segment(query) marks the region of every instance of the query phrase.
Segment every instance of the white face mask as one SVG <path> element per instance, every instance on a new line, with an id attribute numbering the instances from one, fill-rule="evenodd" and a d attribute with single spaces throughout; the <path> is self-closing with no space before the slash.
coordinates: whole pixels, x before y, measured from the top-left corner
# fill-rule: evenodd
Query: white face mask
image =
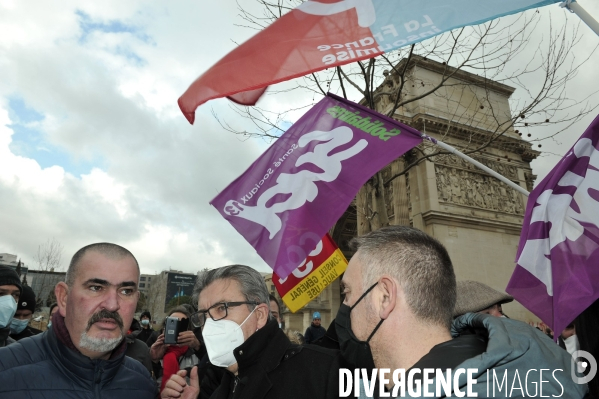
<path id="1" fill-rule="evenodd" d="M 4 328 L 10 325 L 15 314 L 17 309 L 17 304 L 15 300 L 12 295 L 5 295 L 0 297 L 0 328 Z"/>
<path id="2" fill-rule="evenodd" d="M 565 339 L 564 341 L 566 348 L 566 349 L 569 354 L 573 354 L 576 351 L 580 349 L 579 343 L 576 334 L 573 335 Z"/>
<path id="3" fill-rule="evenodd" d="M 221 367 L 229 367 L 237 362 L 234 356 L 234 349 L 244 343 L 244 336 L 241 327 L 249 318 L 255 310 L 255 307 L 240 325 L 233 321 L 223 319 L 215 322 L 212 318 L 208 317 L 202 331 L 202 335 L 208 354 L 211 363 L 216 366 Z"/>

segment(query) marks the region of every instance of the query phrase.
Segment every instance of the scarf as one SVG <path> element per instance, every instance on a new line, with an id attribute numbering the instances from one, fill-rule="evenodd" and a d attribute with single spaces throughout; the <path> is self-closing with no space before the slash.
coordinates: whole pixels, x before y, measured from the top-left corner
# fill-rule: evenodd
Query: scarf
<path id="1" fill-rule="evenodd" d="M 169 380 L 171 376 L 179 371 L 179 358 L 185 354 L 188 350 L 188 346 L 168 346 L 162 360 L 163 360 L 163 373 L 160 391 L 161 392 L 163 391 L 167 381 Z"/>

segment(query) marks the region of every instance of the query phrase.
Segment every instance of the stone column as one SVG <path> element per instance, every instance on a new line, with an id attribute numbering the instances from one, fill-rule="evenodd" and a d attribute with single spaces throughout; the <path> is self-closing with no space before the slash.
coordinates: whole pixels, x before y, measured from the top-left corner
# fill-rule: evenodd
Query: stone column
<path id="1" fill-rule="evenodd" d="M 393 187 L 393 192 L 394 224 L 407 226 L 410 224 L 409 217 L 409 199 L 407 193 L 407 186 L 406 177 L 405 174 L 394 179 L 391 183 Z M 397 158 L 392 164 L 392 174 L 393 176 L 404 170 L 405 162 L 403 158 Z"/>
<path id="2" fill-rule="evenodd" d="M 357 228 L 357 235 L 360 236 L 365 234 L 371 231 L 370 224 L 368 217 L 369 215 L 367 195 L 367 184 L 361 187 L 356 197 Z"/>
<path id="3" fill-rule="evenodd" d="M 387 209 L 388 198 L 386 198 L 384 186 L 383 175 L 382 171 L 379 171 L 376 176 L 376 182 L 377 186 L 376 190 L 373 190 L 374 196 L 373 201 L 376 205 L 377 217 L 379 226 L 376 228 L 384 227 L 389 225 L 389 219 Z"/>

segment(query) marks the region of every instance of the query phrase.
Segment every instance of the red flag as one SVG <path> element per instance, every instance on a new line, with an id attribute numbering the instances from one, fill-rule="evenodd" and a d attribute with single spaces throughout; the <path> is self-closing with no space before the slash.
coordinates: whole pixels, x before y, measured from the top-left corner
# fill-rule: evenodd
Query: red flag
<path id="1" fill-rule="evenodd" d="M 281 279 L 276 273 L 273 273 L 272 280 L 283 301 L 288 308 L 294 313 L 319 295 L 322 291 L 345 271 L 348 263 L 344 256 L 330 236 L 326 234 L 316 247 L 296 270 L 285 279 Z"/>
<path id="2" fill-rule="evenodd" d="M 195 108 L 211 99 L 225 97 L 244 105 L 254 105 L 268 85 L 291 79 L 332 67 L 374 57 L 386 52 L 421 41 L 457 27 L 481 23 L 502 16 L 553 3 L 561 0 L 467 0 L 428 0 L 424 2 L 409 0 L 379 1 L 367 0 L 312 0 L 304 2 L 228 54 L 195 81 L 179 99 L 179 105 L 186 118 L 193 124 Z"/>
<path id="3" fill-rule="evenodd" d="M 247 105 L 254 105 L 268 85 L 298 77 L 327 68 L 329 65 L 323 63 L 323 53 L 317 47 L 328 44 L 353 42 L 353 39 L 368 38 L 365 43 L 370 43 L 374 49 L 356 54 L 356 47 L 347 56 L 348 62 L 369 58 L 383 53 L 377 49 L 369 28 L 363 28 L 358 25 L 356 12 L 347 11 L 331 16 L 310 15 L 295 9 L 279 19 L 228 54 L 196 80 L 179 99 L 178 103 L 186 118 L 193 124 L 195 109 L 208 100 L 225 96 L 240 104 Z"/>

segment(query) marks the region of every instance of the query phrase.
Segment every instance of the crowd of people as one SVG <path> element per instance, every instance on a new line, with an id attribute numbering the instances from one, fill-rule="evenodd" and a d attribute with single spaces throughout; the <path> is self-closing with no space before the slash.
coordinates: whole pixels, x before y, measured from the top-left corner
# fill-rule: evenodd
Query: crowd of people
<path id="1" fill-rule="evenodd" d="M 456 397 L 468 389 L 478 397 L 529 397 L 538 395 L 571 398 L 599 398 L 597 378 L 582 384 L 571 376 L 584 376 L 589 370 L 577 370 L 571 354 L 580 349 L 598 357 L 599 301 L 587 309 L 561 334 L 557 344 L 542 331 L 506 316 L 501 306 L 514 298 L 476 281 L 457 281 L 448 252 L 437 240 L 414 228 L 391 225 L 352 240 L 355 252 L 342 278 L 343 301 L 333 322 L 325 329 L 319 312 L 312 313 L 312 322 L 304 334 L 283 329 L 278 300 L 269 294 L 261 274 L 248 266 L 234 265 L 199 272 L 193 296 L 196 303 L 173 308 L 157 332 L 153 327 L 152 315 L 144 310 L 137 321 L 134 317 L 138 299 L 139 264 L 133 254 L 119 245 L 107 243 L 92 244 L 80 249 L 72 258 L 65 279 L 55 287 L 57 303 L 50 307 L 50 321 L 45 333 L 29 325 L 37 304 L 32 289 L 22 283 L 14 270 L 0 266 L 0 398 L 214 398 L 322 398 L 341 397 L 340 370 L 365 370 L 352 386 L 351 397 L 398 397 L 397 380 L 379 378 L 370 386 L 367 378 L 374 370 L 402 370 L 414 377 L 400 397 L 424 397 L 424 391 L 411 388 L 438 385 L 439 374 L 430 379 L 423 370 L 441 370 L 451 376 Z M 504 386 L 493 385 L 498 378 L 507 382 Z M 459 370 L 477 370 L 467 376 Z"/>

